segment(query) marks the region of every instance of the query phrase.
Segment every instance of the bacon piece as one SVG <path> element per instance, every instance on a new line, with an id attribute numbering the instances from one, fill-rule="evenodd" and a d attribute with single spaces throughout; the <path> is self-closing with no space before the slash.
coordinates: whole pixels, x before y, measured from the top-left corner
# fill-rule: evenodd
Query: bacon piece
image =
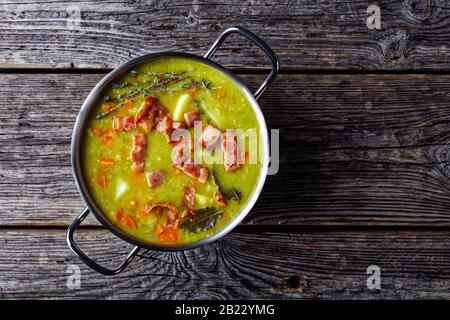
<path id="1" fill-rule="evenodd" d="M 200 168 L 200 173 L 198 178 L 197 178 L 200 183 L 206 183 L 207 179 L 208 181 L 209 172 L 207 168 Z"/>
<path id="2" fill-rule="evenodd" d="M 173 125 L 172 120 L 169 115 L 169 112 L 167 108 L 161 104 L 159 100 L 151 96 L 147 97 L 139 109 L 134 118 L 135 125 L 139 125 L 147 133 L 151 131 L 155 128 L 165 136 L 166 140 L 170 143 L 171 134 L 173 129 L 172 127 Z"/>
<path id="3" fill-rule="evenodd" d="M 148 113 L 153 103 L 156 98 L 149 96 L 151 97 L 147 97 L 141 105 L 139 109 L 135 115 L 134 120 L 135 124 L 136 124 L 145 117 Z"/>
<path id="4" fill-rule="evenodd" d="M 179 211 L 167 210 L 167 218 L 166 225 L 165 223 L 166 228 L 172 228 L 177 229 L 179 226 L 179 221 L 180 223 L 179 216 Z"/>
<path id="5" fill-rule="evenodd" d="M 164 106 L 161 103 L 156 97 L 148 96 L 144 101 L 140 107 L 134 118 L 135 124 L 146 118 L 152 119 L 154 123 L 159 122 L 163 117 L 169 113 L 168 109 Z"/>
<path id="6" fill-rule="evenodd" d="M 180 216 L 180 218 L 184 218 L 195 215 L 195 211 L 190 209 L 187 209 L 183 210 Z"/>
<path id="7" fill-rule="evenodd" d="M 144 210 L 149 213 L 155 212 L 155 210 L 158 211 L 158 209 L 166 209 L 174 211 L 178 213 L 179 211 L 177 208 L 177 207 L 170 203 L 156 203 L 152 204 L 149 204 L 145 205 Z"/>
<path id="8" fill-rule="evenodd" d="M 222 207 L 226 207 L 227 205 L 226 200 L 222 192 L 219 191 L 215 193 L 214 200 L 218 205 Z"/>
<path id="9" fill-rule="evenodd" d="M 190 152 L 193 147 L 193 141 L 191 138 L 189 141 L 183 136 L 179 136 L 182 138 L 181 141 L 175 143 L 172 150 L 172 162 L 173 166 L 183 172 L 187 175 L 197 180 L 202 183 L 206 182 L 208 178 L 209 172 L 207 168 L 204 168 L 197 164 L 192 163 L 190 156 Z"/>
<path id="10" fill-rule="evenodd" d="M 198 180 L 199 182 L 204 183 L 206 182 L 209 174 L 208 168 L 204 168 L 197 164 L 194 164 L 190 162 L 187 162 L 180 165 L 175 165 L 175 167 L 183 172 L 190 177 Z"/>
<path id="11" fill-rule="evenodd" d="M 122 131 L 127 131 L 131 130 L 135 128 L 134 119 L 134 118 L 130 116 L 128 117 L 114 117 L 112 122 L 112 126 L 114 130 L 121 132 Z"/>
<path id="12" fill-rule="evenodd" d="M 233 134 L 229 133 L 224 133 L 222 137 L 222 148 L 224 155 L 224 166 L 226 171 L 229 172 L 233 171 L 239 168 L 241 166 L 240 165 L 238 161 L 238 148 L 236 136 L 233 132 Z"/>
<path id="13" fill-rule="evenodd" d="M 159 170 L 155 170 L 155 171 L 148 172 L 145 174 L 148 186 L 151 188 L 153 188 L 159 185 L 163 182 L 164 178 L 164 176 L 163 172 Z"/>
<path id="14" fill-rule="evenodd" d="M 200 119 L 200 112 L 196 111 L 194 111 L 190 112 L 184 113 L 184 117 L 187 127 L 191 127 L 193 126 L 195 121 L 199 121 Z"/>
<path id="15" fill-rule="evenodd" d="M 145 167 L 145 163 L 143 162 L 133 162 L 131 166 L 131 170 L 137 173 L 142 173 L 144 171 Z"/>
<path id="16" fill-rule="evenodd" d="M 185 139 L 182 139 L 182 140 L 176 143 L 172 149 L 172 155 L 171 153 L 172 159 L 172 164 L 177 167 L 177 166 L 181 166 L 185 163 L 189 162 L 190 160 L 189 154 L 190 150 L 190 146 L 186 143 Z"/>
<path id="17" fill-rule="evenodd" d="M 130 117 L 124 117 L 124 129 L 127 131 L 135 128 L 134 121 L 133 117 L 129 116 Z"/>
<path id="18" fill-rule="evenodd" d="M 156 126 L 157 131 L 163 134 L 168 142 L 172 141 L 171 140 L 172 126 L 172 121 L 170 117 L 166 115 L 157 123 L 157 128 Z"/>
<path id="19" fill-rule="evenodd" d="M 171 242 L 177 242 L 178 238 L 178 236 L 177 225 L 176 227 L 170 226 L 166 226 L 166 227 L 158 236 L 160 242 L 170 241 Z"/>
<path id="20" fill-rule="evenodd" d="M 200 138 L 200 142 L 202 146 L 208 150 L 212 150 L 220 139 L 221 137 L 221 131 L 211 125 L 207 125 L 204 129 Z"/>
<path id="21" fill-rule="evenodd" d="M 190 163 L 185 163 L 182 165 L 177 167 L 187 175 L 195 179 L 197 179 L 200 175 L 200 170 L 201 166 L 196 164 Z"/>
<path id="22" fill-rule="evenodd" d="M 172 128 L 175 129 L 181 129 L 186 127 L 185 123 L 177 121 L 173 121 L 172 124 Z"/>
<path id="23" fill-rule="evenodd" d="M 123 122 L 123 118 L 121 117 L 113 117 L 112 124 L 112 128 L 117 131 L 123 131 L 124 127 Z"/>
<path id="24" fill-rule="evenodd" d="M 185 138 L 179 142 L 173 147 L 172 154 L 172 165 L 176 168 L 183 172 L 187 175 L 197 180 L 202 183 L 206 182 L 208 178 L 209 172 L 207 168 L 204 168 L 197 164 L 192 163 L 190 156 L 186 155 L 186 151 L 191 147 L 186 145 Z"/>
<path id="25" fill-rule="evenodd" d="M 141 129 L 146 133 L 147 133 L 151 132 L 154 128 L 155 127 L 155 123 L 151 120 L 147 118 L 142 120 L 138 123 L 138 124 Z"/>
<path id="26" fill-rule="evenodd" d="M 182 196 L 182 206 L 188 209 L 194 209 L 195 197 L 195 188 L 191 185 L 186 185 L 185 187 L 184 185 Z"/>
<path id="27" fill-rule="evenodd" d="M 170 141 L 167 142 L 173 146 L 174 146 L 188 138 L 189 138 L 189 132 L 187 132 L 182 128 L 177 129 L 173 129 L 173 124 L 171 134 Z M 191 143 L 190 145 L 190 149 L 188 150 L 192 150 L 193 146 L 193 143 Z M 193 139 L 191 139 L 192 141 L 193 142 Z M 189 145 L 187 146 L 188 148 L 189 146 Z"/>
<path id="28" fill-rule="evenodd" d="M 163 210 L 166 210 L 167 218 L 166 225 L 165 223 L 166 228 L 178 228 L 179 224 L 179 210 L 173 205 L 169 203 L 163 203 L 161 204 L 147 204 L 144 208 L 145 211 L 150 214 L 150 213 L 155 212 L 160 215 Z"/>
<path id="29" fill-rule="evenodd" d="M 132 162 L 132 164 L 131 169 L 136 172 L 141 172 L 143 171 L 145 166 L 145 162 L 144 162 L 147 144 L 146 136 L 141 132 L 137 132 L 133 134 L 132 139 L 132 146 L 130 154 L 130 158 Z"/>

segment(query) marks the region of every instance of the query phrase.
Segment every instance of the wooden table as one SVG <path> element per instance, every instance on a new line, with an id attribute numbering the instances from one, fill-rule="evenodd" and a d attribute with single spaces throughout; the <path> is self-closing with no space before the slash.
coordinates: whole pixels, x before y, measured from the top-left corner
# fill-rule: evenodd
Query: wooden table
<path id="1" fill-rule="evenodd" d="M 301 299 L 306 298 L 450 298 L 450 7 L 447 0 L 375 1 L 381 8 L 381 29 L 368 29 L 366 23 L 370 1 L 253 1 L 245 5 L 240 1 L 177 1 L 54 1 L 22 2 L 4 0 L 0 8 L 0 298 L 178 298 L 182 299 L 251 298 Z M 277 175 L 269 176 L 260 199 L 246 220 L 220 242 L 191 251 L 174 253 L 149 252 L 139 256 L 125 272 L 115 277 L 104 277 L 88 269 L 69 250 L 65 242 L 65 229 L 84 206 L 75 186 L 70 167 L 70 140 L 75 119 L 83 100 L 96 83 L 112 68 L 132 58 L 155 51 L 172 50 L 203 54 L 222 29 L 239 24 L 258 34 L 272 46 L 281 59 L 282 71 L 274 84 L 260 100 L 269 128 L 280 128 L 280 169 Z M 262 81 L 269 67 L 263 55 L 242 38 L 232 35 L 214 58 L 235 72 L 253 89 Z M 130 249 L 129 245 L 114 237 L 91 218 L 84 223 L 79 233 L 82 248 L 98 260 L 110 265 L 117 263 Z M 381 290 L 367 288 L 367 268 L 375 264 L 381 269 Z M 78 268 L 81 273 L 80 287 L 71 285 L 70 277 Z"/>

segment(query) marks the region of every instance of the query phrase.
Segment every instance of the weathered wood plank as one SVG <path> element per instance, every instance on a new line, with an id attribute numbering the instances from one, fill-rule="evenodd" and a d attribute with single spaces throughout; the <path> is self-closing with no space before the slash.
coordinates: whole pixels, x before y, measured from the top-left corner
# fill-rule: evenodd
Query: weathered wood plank
<path id="1" fill-rule="evenodd" d="M 381 30 L 369 30 L 367 25 L 369 1 L 313 1 L 303 0 L 274 2 L 262 1 L 243 2 L 238 0 L 214 1 L 192 1 L 188 3 L 178 0 L 144 1 L 57 1 L 21 2 L 5 0 L 0 7 L 0 67 L 111 68 L 131 58 L 152 52 L 171 50 L 203 54 L 221 30 L 234 25 L 239 25 L 249 28 L 266 40 L 278 54 L 285 69 L 443 69 L 448 70 L 450 65 L 450 10 L 445 0 L 407 0 L 403 1 L 385 0 L 375 2 L 381 7 Z M 238 37 L 232 37 L 226 44 L 225 48 L 217 53 L 220 61 L 234 67 L 260 67 L 265 65 L 260 53 Z"/>
<path id="2" fill-rule="evenodd" d="M 401 225 L 450 226 L 450 175 L 449 162 L 450 116 L 447 103 L 450 98 L 450 75 L 282 75 L 260 102 L 269 127 L 280 129 L 280 170 L 277 175 L 269 177 L 261 197 L 246 223 L 257 224 L 331 225 Z M 0 225 L 66 225 L 84 207 L 72 179 L 70 164 L 70 140 L 73 124 L 83 99 L 103 75 L 61 74 L 1 74 L 0 82 Z M 262 75 L 242 75 L 243 80 L 255 88 Z"/>
<path id="3" fill-rule="evenodd" d="M 450 298 L 450 257 L 448 253 L 449 232 L 369 232 L 365 233 L 327 232 L 286 233 L 280 232 L 255 233 L 233 232 L 218 243 L 186 252 L 170 253 L 150 252 L 136 259 L 123 274 L 110 278 L 99 275 L 82 264 L 66 247 L 63 230 L 21 230 L 9 231 L 1 230 L 0 237 L 0 298 L 109 298 L 132 299 L 138 298 L 165 299 L 261 299 L 266 298 L 277 299 L 328 298 L 346 299 L 399 298 Z M 82 248 L 105 265 L 115 264 L 129 249 L 125 244 L 102 231 L 82 230 L 79 237 Z M 366 271 L 369 265 L 378 265 L 381 270 L 381 290 L 370 291 L 366 285 L 367 278 Z M 80 268 L 80 289 L 67 287 L 68 277 Z"/>

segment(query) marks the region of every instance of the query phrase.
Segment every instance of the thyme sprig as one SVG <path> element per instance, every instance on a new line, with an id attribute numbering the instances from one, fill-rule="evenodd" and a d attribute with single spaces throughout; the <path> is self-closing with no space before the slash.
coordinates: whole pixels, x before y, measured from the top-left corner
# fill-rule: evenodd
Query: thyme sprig
<path id="1" fill-rule="evenodd" d="M 216 89 L 220 89 L 220 87 L 213 87 L 210 81 L 203 79 L 201 81 L 197 81 L 191 78 L 188 81 L 182 85 L 182 87 L 187 89 L 191 88 L 204 89 L 212 89 L 212 90 Z"/>
<path id="2" fill-rule="evenodd" d="M 101 113 L 96 116 L 96 119 L 100 119 L 106 116 L 114 111 L 123 107 L 124 105 L 124 103 L 120 103 L 118 104 L 114 107 L 107 111 L 105 111 Z"/>
<path id="3" fill-rule="evenodd" d="M 112 83 L 111 86 L 114 89 L 130 89 L 126 92 L 120 93 L 115 99 L 109 96 L 102 97 L 104 102 L 120 102 L 113 108 L 107 111 L 101 113 L 96 116 L 98 120 L 121 108 L 124 106 L 123 100 L 128 97 L 129 97 L 131 101 L 140 96 L 146 96 L 157 93 L 166 92 L 173 93 L 181 90 L 185 90 L 190 88 L 207 89 L 217 89 L 212 86 L 210 81 L 203 79 L 199 82 L 190 77 L 184 75 L 187 73 L 194 70 L 194 67 L 181 72 L 146 72 L 145 75 L 151 77 L 150 79 L 146 79 L 135 83 L 130 83 L 126 81 L 119 83 Z M 185 82 L 178 88 L 169 88 L 169 86 L 181 82 Z M 137 71 L 135 72 L 129 72 L 136 76 Z"/>

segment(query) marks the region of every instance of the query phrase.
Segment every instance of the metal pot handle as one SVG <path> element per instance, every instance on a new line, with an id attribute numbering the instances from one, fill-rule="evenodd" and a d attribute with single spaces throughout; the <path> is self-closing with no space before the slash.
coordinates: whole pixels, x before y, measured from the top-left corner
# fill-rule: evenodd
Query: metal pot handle
<path id="1" fill-rule="evenodd" d="M 243 36 L 249 40 L 254 44 L 261 48 L 270 59 L 272 63 L 272 69 L 269 75 L 257 90 L 254 94 L 255 99 L 259 98 L 269 86 L 277 76 L 279 69 L 279 62 L 278 58 L 272 49 L 268 45 L 267 43 L 251 32 L 244 28 L 235 26 L 236 27 L 231 27 L 222 32 L 205 55 L 203 56 L 208 59 L 214 54 L 228 36 L 233 33 L 237 33 Z"/>
<path id="2" fill-rule="evenodd" d="M 132 250 L 126 258 L 117 268 L 113 269 L 109 269 L 102 266 L 90 259 L 86 254 L 81 251 L 74 241 L 73 236 L 74 233 L 77 228 L 90 212 L 91 211 L 86 207 L 72 223 L 68 228 L 67 235 L 67 243 L 69 247 L 73 252 L 76 255 L 88 266 L 94 270 L 104 275 L 110 276 L 118 274 L 124 270 L 137 254 L 140 251 L 141 247 L 137 246 Z"/>

